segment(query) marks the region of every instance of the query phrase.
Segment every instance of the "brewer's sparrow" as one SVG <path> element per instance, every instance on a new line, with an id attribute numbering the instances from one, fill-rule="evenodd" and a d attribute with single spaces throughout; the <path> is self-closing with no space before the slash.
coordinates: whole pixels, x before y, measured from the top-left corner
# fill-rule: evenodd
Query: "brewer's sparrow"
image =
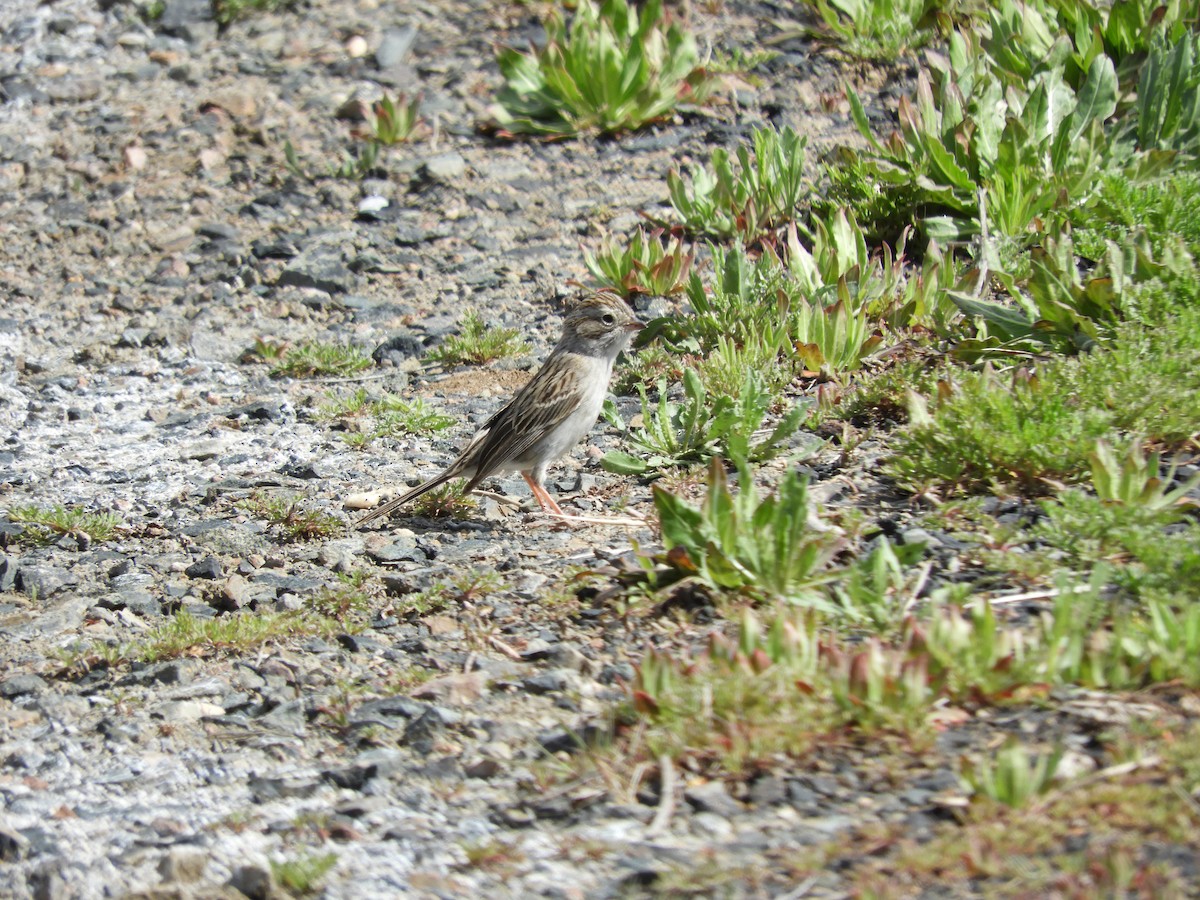
<path id="1" fill-rule="evenodd" d="M 494 473 L 517 470 L 522 474 L 542 509 L 558 515 L 564 514 L 543 486 L 548 465 L 568 452 L 594 425 L 602 407 L 615 360 L 642 325 L 622 299 L 613 294 L 598 293 L 573 305 L 564 321 L 562 336 L 537 374 L 501 409 L 490 418 L 446 471 L 359 518 L 357 526 L 388 516 L 392 511 L 453 478 L 468 478 L 464 492 L 469 492 Z"/>

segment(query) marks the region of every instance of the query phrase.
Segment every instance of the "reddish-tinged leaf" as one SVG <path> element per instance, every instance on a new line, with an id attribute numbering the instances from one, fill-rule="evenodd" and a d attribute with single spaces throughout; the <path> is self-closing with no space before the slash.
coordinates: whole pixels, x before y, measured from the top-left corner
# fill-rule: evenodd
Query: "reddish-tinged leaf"
<path id="1" fill-rule="evenodd" d="M 656 701 L 646 692 L 638 690 L 632 691 L 635 710 L 641 714 L 656 715 L 660 712 L 660 708 Z"/>
<path id="2" fill-rule="evenodd" d="M 770 658 L 763 649 L 759 648 L 754 651 L 751 657 L 750 662 L 754 672 L 758 675 L 770 668 L 773 664 Z"/>

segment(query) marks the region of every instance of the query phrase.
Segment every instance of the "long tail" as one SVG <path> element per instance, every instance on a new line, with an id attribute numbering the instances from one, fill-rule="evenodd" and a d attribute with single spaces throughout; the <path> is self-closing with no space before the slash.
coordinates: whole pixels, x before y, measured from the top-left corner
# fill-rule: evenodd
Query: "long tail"
<path id="1" fill-rule="evenodd" d="M 444 472 L 399 497 L 392 499 L 380 506 L 370 511 L 355 522 L 354 527 L 359 528 L 378 519 L 387 518 L 398 508 L 446 482 L 460 476 L 448 472 Z"/>

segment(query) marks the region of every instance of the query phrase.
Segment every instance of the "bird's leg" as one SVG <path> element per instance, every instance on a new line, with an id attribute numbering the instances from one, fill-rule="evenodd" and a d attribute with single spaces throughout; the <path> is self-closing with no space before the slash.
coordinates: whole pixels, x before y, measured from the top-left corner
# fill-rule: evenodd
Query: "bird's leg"
<path id="1" fill-rule="evenodd" d="M 535 498 L 543 510 L 565 518 L 570 518 L 561 509 L 555 501 L 541 484 L 537 483 L 528 473 L 522 472 L 521 474 L 529 486 Z"/>

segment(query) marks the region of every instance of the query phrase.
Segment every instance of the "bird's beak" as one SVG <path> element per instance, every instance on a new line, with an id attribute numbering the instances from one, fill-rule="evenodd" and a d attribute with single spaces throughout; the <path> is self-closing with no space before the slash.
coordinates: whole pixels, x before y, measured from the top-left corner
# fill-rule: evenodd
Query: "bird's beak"
<path id="1" fill-rule="evenodd" d="M 626 330 L 635 333 L 645 328 L 644 323 L 634 320 L 625 326 Z"/>

